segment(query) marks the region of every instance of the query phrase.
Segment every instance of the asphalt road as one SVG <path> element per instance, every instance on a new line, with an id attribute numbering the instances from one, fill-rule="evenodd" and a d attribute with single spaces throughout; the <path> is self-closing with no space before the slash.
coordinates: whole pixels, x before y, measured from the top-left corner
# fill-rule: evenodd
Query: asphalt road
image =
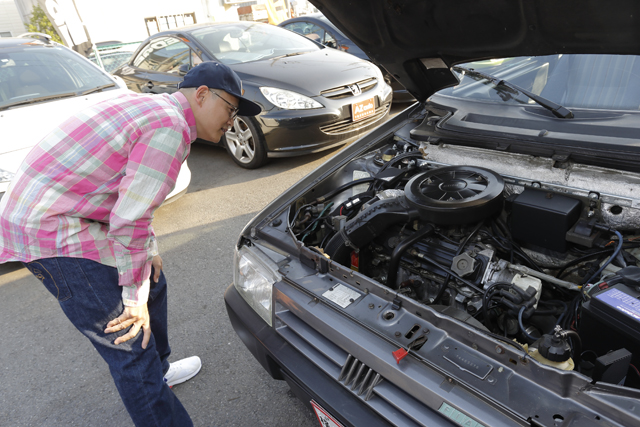
<path id="1" fill-rule="evenodd" d="M 273 380 L 254 359 L 232 329 L 224 307 L 223 294 L 232 280 L 233 247 L 243 226 L 271 200 L 339 151 L 342 147 L 326 152 L 297 158 L 275 159 L 261 169 L 250 171 L 237 167 L 223 149 L 195 143 L 188 161 L 193 174 L 188 193 L 176 201 L 157 210 L 154 224 L 169 286 L 169 335 L 173 352 L 170 361 L 193 355 L 199 355 L 204 363 L 201 373 L 189 382 L 174 387 L 174 391 L 191 415 L 196 426 L 318 426 L 315 416 L 292 394 L 285 382 Z M 0 264 L 0 424 L 4 426 L 132 426 L 131 422 L 112 381 L 107 366 L 90 344 L 67 320 L 56 301 L 30 273 L 18 263 Z"/>

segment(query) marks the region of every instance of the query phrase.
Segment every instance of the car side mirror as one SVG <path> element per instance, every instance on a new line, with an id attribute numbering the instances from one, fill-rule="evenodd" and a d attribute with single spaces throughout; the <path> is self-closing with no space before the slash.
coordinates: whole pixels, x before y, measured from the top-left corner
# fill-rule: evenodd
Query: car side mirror
<path id="1" fill-rule="evenodd" d="M 181 76 L 183 76 L 187 74 L 187 73 L 191 68 L 189 64 L 183 64 L 179 66 L 178 70 L 178 74 Z"/>

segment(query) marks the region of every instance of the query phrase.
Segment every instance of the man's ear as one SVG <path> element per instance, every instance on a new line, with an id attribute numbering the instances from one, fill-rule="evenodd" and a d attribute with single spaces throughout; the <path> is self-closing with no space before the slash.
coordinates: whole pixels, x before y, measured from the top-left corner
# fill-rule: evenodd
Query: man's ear
<path id="1" fill-rule="evenodd" d="M 200 86 L 196 89 L 195 94 L 196 101 L 199 107 L 203 107 L 202 106 L 209 90 L 208 86 L 203 85 L 201 86 Z"/>

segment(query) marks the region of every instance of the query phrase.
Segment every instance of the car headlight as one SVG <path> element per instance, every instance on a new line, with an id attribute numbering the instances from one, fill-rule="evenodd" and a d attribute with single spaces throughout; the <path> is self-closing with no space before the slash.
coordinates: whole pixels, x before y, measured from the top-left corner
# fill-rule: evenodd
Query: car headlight
<path id="1" fill-rule="evenodd" d="M 267 100 L 279 108 L 288 109 L 308 109 L 323 108 L 324 106 L 318 102 L 306 96 L 294 92 L 276 88 L 268 87 L 260 87 L 260 90 Z"/>
<path id="2" fill-rule="evenodd" d="M 281 280 L 282 276 L 277 272 L 278 266 L 258 250 L 250 247 L 245 246 L 236 250 L 234 256 L 234 285 L 238 292 L 260 317 L 270 326 L 273 325 L 271 308 L 272 304 L 272 288 L 274 283 Z"/>

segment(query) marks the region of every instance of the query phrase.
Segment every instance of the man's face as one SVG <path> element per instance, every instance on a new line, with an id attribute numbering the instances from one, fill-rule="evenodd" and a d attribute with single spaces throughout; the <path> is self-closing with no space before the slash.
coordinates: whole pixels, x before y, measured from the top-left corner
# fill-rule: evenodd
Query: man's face
<path id="1" fill-rule="evenodd" d="M 198 137 L 208 141 L 217 143 L 225 132 L 233 125 L 233 119 L 238 106 L 239 101 L 236 97 L 221 90 L 215 90 L 211 89 L 204 91 L 198 91 L 200 98 L 198 101 L 200 107 L 198 112 L 195 114 L 197 131 Z"/>

